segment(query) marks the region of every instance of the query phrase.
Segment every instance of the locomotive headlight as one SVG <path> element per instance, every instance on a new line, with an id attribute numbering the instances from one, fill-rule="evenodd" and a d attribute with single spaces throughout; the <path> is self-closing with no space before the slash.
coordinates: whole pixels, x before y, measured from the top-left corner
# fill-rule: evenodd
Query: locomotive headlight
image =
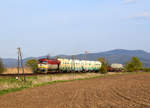
<path id="1" fill-rule="evenodd" d="M 42 69 L 47 68 L 48 68 L 48 65 L 46 64 L 38 64 L 38 68 Z"/>
<path id="2" fill-rule="evenodd" d="M 48 68 L 48 65 L 46 64 L 43 66 L 46 68 Z"/>

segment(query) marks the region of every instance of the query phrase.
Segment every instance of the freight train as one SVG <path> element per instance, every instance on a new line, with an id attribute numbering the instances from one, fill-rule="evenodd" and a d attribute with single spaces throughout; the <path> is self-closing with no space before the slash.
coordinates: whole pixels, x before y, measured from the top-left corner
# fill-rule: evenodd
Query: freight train
<path id="1" fill-rule="evenodd" d="M 39 59 L 38 67 L 38 71 L 41 72 L 46 72 L 44 73 L 51 72 L 98 72 L 100 70 L 102 63 L 98 61 L 92 61 L 84 60 L 80 60 L 74 59 L 76 60 L 70 59 L 65 59 L 61 58 L 55 59 L 47 59 L 43 58 L 45 59 Z"/>

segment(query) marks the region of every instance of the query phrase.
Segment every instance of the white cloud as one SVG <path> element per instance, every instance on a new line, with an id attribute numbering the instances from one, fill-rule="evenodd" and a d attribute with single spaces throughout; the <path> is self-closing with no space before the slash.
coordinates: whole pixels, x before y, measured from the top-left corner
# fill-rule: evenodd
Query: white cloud
<path id="1" fill-rule="evenodd" d="M 134 3 L 136 3 L 137 0 L 125 0 L 125 4 Z"/>
<path id="2" fill-rule="evenodd" d="M 145 11 L 145 12 L 132 16 L 131 18 L 138 19 L 150 19 L 150 13 Z"/>

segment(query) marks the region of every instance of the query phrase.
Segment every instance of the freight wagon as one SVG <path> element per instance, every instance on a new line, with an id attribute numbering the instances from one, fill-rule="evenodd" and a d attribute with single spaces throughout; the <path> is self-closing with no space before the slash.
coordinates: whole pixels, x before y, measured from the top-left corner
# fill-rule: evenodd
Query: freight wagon
<path id="1" fill-rule="evenodd" d="M 74 59 L 76 60 L 68 59 L 58 58 L 60 59 L 39 59 L 38 67 L 38 71 L 41 72 L 46 72 L 44 73 L 51 72 L 73 72 L 71 71 L 78 72 L 87 72 L 91 71 L 96 72 L 100 70 L 101 66 L 101 62 L 97 61 L 90 61 L 84 60 L 80 60 Z"/>
<path id="2" fill-rule="evenodd" d="M 110 72 L 124 72 L 125 70 L 124 66 L 121 64 L 116 63 L 112 64 L 110 67 L 109 66 L 107 70 Z"/>

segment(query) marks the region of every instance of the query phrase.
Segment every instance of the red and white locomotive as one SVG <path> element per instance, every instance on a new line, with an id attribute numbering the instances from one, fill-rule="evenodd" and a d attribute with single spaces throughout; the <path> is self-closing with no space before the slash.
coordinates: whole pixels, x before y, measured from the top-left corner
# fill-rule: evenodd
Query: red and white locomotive
<path id="1" fill-rule="evenodd" d="M 45 59 L 39 59 L 38 67 L 38 71 L 42 72 L 55 71 L 59 70 L 59 67 L 61 62 L 59 60 L 55 59 L 49 59 L 43 58 Z"/>

